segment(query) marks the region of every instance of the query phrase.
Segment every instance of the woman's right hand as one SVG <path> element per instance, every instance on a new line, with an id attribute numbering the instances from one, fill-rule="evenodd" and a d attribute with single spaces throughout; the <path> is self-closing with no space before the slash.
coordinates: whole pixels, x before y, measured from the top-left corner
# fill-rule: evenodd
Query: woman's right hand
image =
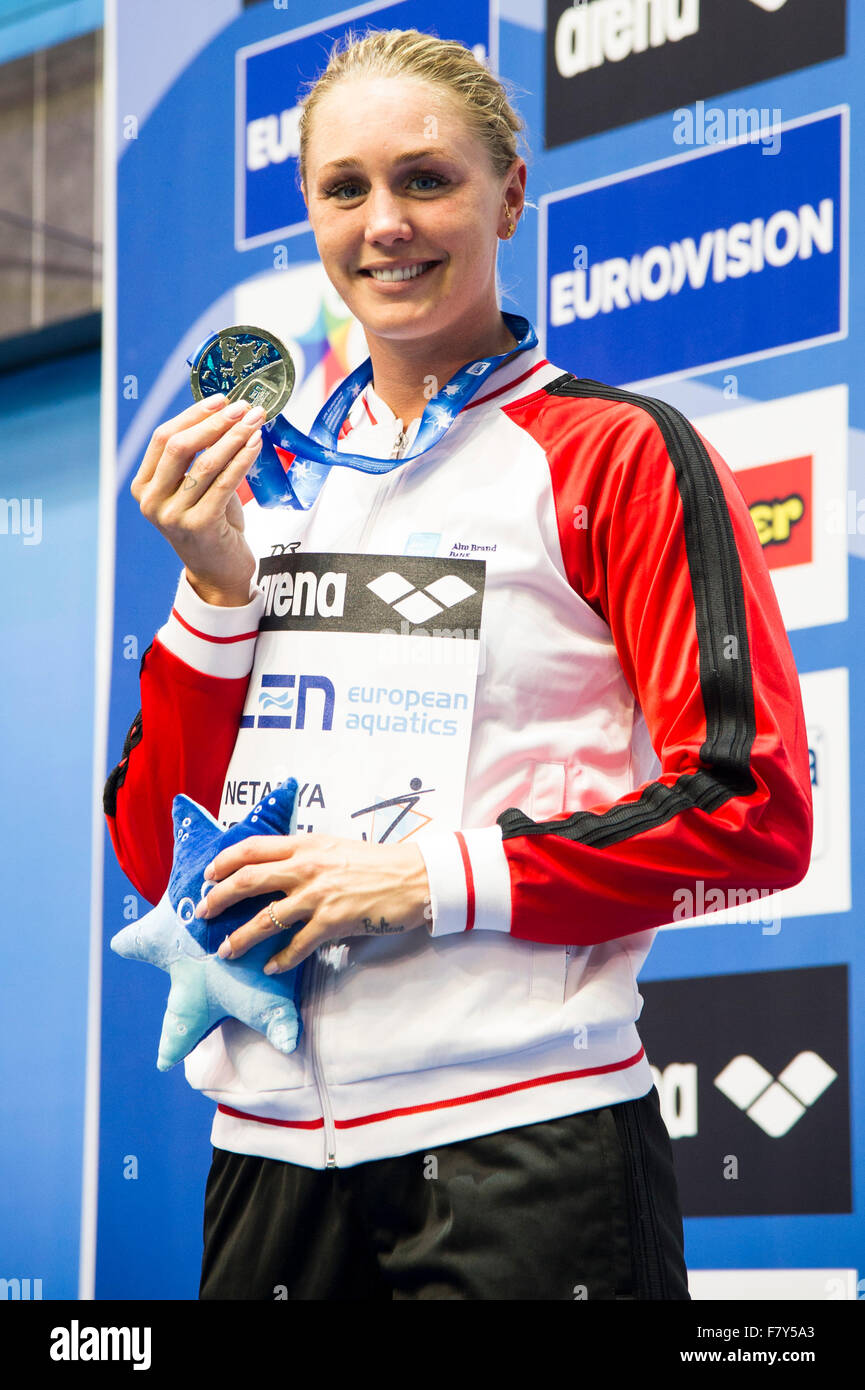
<path id="1" fill-rule="evenodd" d="M 224 606 L 241 606 L 249 603 L 250 581 L 256 569 L 255 557 L 244 537 L 243 507 L 235 491 L 261 449 L 261 428 L 266 412 L 239 401 L 225 408 L 223 397 L 210 396 L 156 428 L 130 489 L 143 514 L 165 537 L 185 565 L 187 579 L 203 601 Z"/>

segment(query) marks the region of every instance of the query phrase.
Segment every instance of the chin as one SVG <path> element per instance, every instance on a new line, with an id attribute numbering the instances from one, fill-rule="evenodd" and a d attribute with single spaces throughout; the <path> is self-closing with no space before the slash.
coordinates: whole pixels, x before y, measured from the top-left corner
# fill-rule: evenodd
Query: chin
<path id="1" fill-rule="evenodd" d="M 409 306 L 395 305 L 388 311 L 386 305 L 383 313 L 381 305 L 359 305 L 351 310 L 366 329 L 382 337 L 411 338 L 446 331 L 453 320 L 455 327 L 456 313 L 451 318 L 443 312 L 441 302 L 436 302 L 425 306 Z"/>

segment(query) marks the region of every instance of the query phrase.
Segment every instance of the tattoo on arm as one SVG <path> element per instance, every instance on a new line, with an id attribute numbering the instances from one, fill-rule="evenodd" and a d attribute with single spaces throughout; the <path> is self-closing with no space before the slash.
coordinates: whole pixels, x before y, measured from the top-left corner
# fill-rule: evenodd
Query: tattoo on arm
<path id="1" fill-rule="evenodd" d="M 382 916 L 377 924 L 372 921 L 369 917 L 364 918 L 363 923 L 363 927 L 366 934 L 388 934 L 404 932 L 405 928 L 403 924 L 391 924 Z"/>

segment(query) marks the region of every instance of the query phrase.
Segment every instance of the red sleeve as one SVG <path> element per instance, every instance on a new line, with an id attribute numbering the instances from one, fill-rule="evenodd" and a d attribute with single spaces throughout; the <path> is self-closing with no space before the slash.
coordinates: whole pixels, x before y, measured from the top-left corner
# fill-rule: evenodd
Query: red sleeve
<path id="1" fill-rule="evenodd" d="M 727 465 L 680 413 L 662 401 L 566 376 L 547 388 L 549 400 L 521 418 L 519 403 L 507 413 L 537 438 L 549 459 L 563 556 L 570 584 L 606 619 L 626 678 L 642 712 L 661 767 L 659 775 L 617 800 L 547 822 L 535 822 L 515 807 L 498 817 L 510 876 L 513 935 L 538 941 L 594 944 L 671 922 L 684 889 L 760 890 L 793 887 L 808 872 L 812 835 L 810 772 L 803 704 L 793 657 L 762 548 L 742 493 Z M 577 507 L 585 507 L 586 527 L 574 527 Z"/>
<path id="2" fill-rule="evenodd" d="M 142 658 L 140 682 L 141 708 L 129 730 L 121 759 L 106 781 L 103 799 L 105 815 L 118 863 L 138 891 L 152 904 L 157 903 L 168 885 L 173 857 L 171 809 L 174 796 L 182 791 L 217 816 L 224 779 L 234 746 L 250 675 L 228 679 L 196 670 L 170 651 L 157 636 Z"/>

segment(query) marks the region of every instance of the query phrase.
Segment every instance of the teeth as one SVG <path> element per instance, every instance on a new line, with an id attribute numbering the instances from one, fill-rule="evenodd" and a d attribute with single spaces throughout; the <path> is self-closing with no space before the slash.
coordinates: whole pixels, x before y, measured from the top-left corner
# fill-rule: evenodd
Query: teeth
<path id="1" fill-rule="evenodd" d="M 378 270 L 370 270 L 372 277 L 380 281 L 387 282 L 400 281 L 416 277 L 435 263 L 430 262 L 421 264 L 408 268 L 401 268 Z"/>

